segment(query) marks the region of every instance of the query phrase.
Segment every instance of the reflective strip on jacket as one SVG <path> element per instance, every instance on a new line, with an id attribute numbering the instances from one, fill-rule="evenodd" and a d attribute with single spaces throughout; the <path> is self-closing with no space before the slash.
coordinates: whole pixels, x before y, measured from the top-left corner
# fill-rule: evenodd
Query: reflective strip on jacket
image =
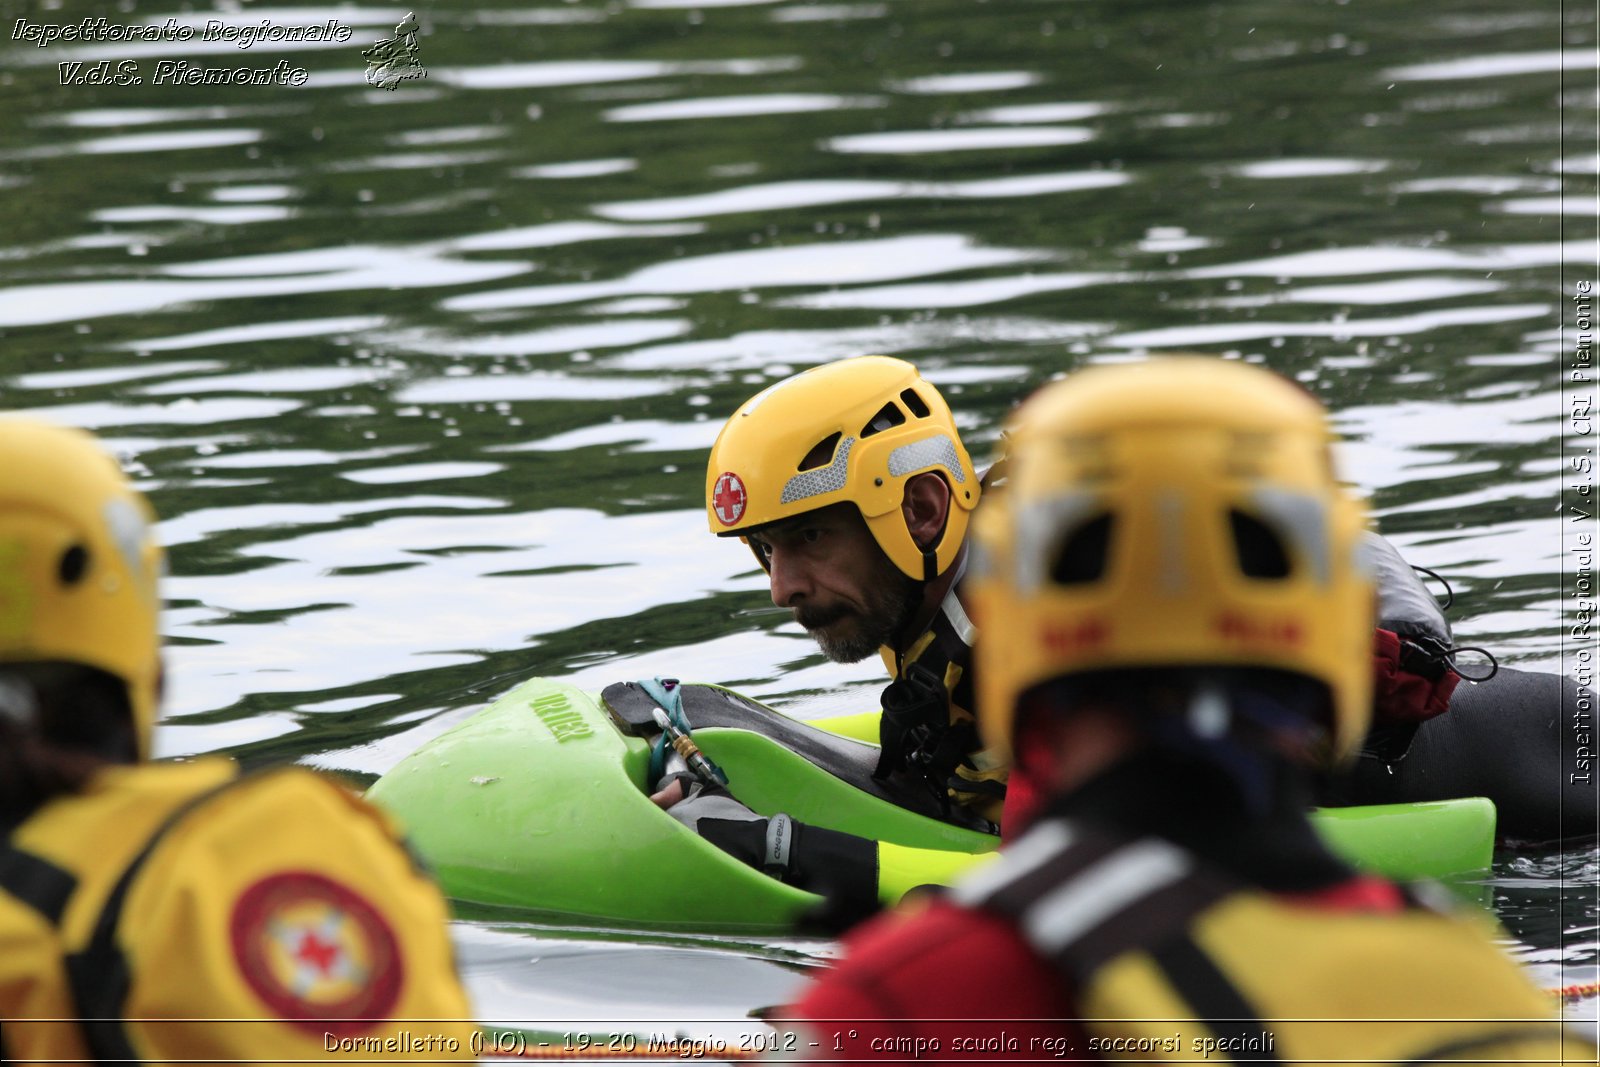
<path id="1" fill-rule="evenodd" d="M 972 682 L 972 647 L 978 635 L 953 587 L 946 594 L 928 630 L 919 636 L 902 656 L 886 646 L 879 651 L 892 682 L 898 682 L 912 665 L 924 665 L 937 677 L 946 694 L 947 726 L 969 740 L 964 762 L 953 767 L 950 775 L 949 798 L 999 826 L 1009 765 L 980 748 L 976 733 L 974 690 Z"/>
<path id="2" fill-rule="evenodd" d="M 1479 916 L 1441 913 L 1375 878 L 1357 877 L 1299 894 L 1273 893 L 1246 885 L 1165 839 L 1115 835 L 1070 819 L 1048 819 L 1003 851 L 1001 861 L 973 874 L 931 904 L 880 919 L 850 937 L 847 957 L 809 989 L 791 1015 L 808 1023 L 809 1057 L 826 1060 L 933 1058 L 996 1061 L 1071 1058 L 1173 1062 L 1542 1063 L 1594 1061 L 1594 1045 L 1581 1034 L 1563 1031 L 1550 999 L 1493 943 L 1497 931 Z M 933 974 L 960 974 L 960 981 L 929 983 Z"/>

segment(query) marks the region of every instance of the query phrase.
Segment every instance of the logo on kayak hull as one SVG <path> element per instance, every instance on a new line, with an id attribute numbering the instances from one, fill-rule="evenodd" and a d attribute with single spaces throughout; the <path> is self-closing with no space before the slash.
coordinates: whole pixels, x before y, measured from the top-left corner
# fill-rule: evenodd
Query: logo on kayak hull
<path id="1" fill-rule="evenodd" d="M 592 736 L 592 730 L 582 714 L 573 709 L 567 695 L 557 692 L 543 695 L 534 699 L 531 703 L 532 710 L 551 732 L 558 743 Z"/>
<path id="2" fill-rule="evenodd" d="M 740 477 L 732 472 L 723 472 L 718 478 L 714 486 L 712 497 L 713 511 L 720 522 L 726 526 L 733 526 L 739 522 L 745 512 L 747 500 L 746 488 Z"/>

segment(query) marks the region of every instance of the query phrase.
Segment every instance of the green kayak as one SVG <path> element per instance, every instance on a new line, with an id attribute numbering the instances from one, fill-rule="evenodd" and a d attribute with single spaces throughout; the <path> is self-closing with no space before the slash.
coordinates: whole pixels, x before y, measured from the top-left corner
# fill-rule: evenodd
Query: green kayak
<path id="1" fill-rule="evenodd" d="M 645 791 L 655 704 L 636 684 L 622 683 L 594 695 L 554 679 L 530 680 L 408 756 L 373 785 L 367 796 L 396 815 L 450 897 L 461 901 L 512 907 L 562 922 L 712 932 L 780 932 L 819 898 L 769 878 L 704 841 L 649 801 Z M 839 733 L 800 722 L 719 686 L 685 685 L 680 690 L 695 742 L 726 773 L 735 796 L 763 816 L 777 813 L 879 840 L 880 895 L 889 902 L 917 884 L 944 884 L 987 859 L 997 842 L 993 835 L 937 819 L 933 798 L 874 781 L 877 746 L 846 736 L 862 724 L 839 719 Z M 1494 807 L 1485 799 L 1319 810 L 1315 821 L 1332 845 L 1358 865 L 1400 879 L 1455 875 L 1486 869 L 1493 849 Z"/>

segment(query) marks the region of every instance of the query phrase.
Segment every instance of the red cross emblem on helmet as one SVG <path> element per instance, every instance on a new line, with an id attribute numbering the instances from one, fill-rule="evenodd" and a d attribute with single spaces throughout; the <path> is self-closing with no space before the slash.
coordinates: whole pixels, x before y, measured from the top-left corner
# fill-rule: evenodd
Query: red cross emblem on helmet
<path id="1" fill-rule="evenodd" d="M 713 510 L 720 522 L 726 526 L 733 526 L 739 522 L 745 511 L 747 500 L 747 494 L 743 481 L 733 472 L 723 472 L 718 478 L 714 486 L 712 497 Z"/>

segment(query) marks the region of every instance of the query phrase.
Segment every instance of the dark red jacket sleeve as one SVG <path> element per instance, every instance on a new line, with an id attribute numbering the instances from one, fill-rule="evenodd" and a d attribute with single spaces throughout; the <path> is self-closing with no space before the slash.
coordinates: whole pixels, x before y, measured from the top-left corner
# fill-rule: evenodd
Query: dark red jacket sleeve
<path id="1" fill-rule="evenodd" d="M 1024 943 L 1012 926 L 1000 918 L 936 902 L 910 914 L 892 913 L 864 925 L 846 941 L 847 957 L 822 975 L 787 1013 L 790 1018 L 808 1022 L 809 1057 L 833 1061 L 932 1058 L 990 1062 L 1086 1057 L 1087 1042 L 1063 978 Z"/>

